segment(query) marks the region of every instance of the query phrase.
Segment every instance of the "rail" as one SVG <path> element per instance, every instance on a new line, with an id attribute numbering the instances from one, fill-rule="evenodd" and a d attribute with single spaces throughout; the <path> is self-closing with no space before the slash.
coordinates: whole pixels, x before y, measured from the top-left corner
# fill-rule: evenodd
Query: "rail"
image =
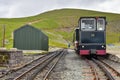
<path id="1" fill-rule="evenodd" d="M 94 80 L 100 80 L 100 78 L 99 78 L 96 70 L 94 66 L 90 63 L 88 59 L 85 59 L 88 64 L 89 65 L 94 76 Z"/>
<path id="2" fill-rule="evenodd" d="M 92 58 L 92 62 L 93 60 L 104 72 L 108 78 L 110 80 L 115 80 L 113 76 L 111 74 L 100 61 L 96 59 Z"/>
<path id="3" fill-rule="evenodd" d="M 44 78 L 43 79 L 43 80 L 47 80 L 47 78 L 51 72 L 57 64 L 58 62 L 64 54 L 65 53 L 62 53 L 53 65 L 50 69 L 46 74 Z"/>
<path id="4" fill-rule="evenodd" d="M 107 63 L 101 60 L 100 61 L 108 67 L 118 75 L 116 76 L 120 76 L 120 73 L 112 67 Z"/>
<path id="5" fill-rule="evenodd" d="M 33 80 L 36 75 L 46 66 L 56 57 L 60 54 L 60 52 L 58 53 L 53 54 L 46 58 L 36 65 L 35 65 L 21 74 L 13 79 L 16 80 L 20 80 L 21 79 L 27 74 L 33 70 L 40 66 L 44 63 L 46 62 L 46 63 L 45 65 L 40 68 L 36 69 L 38 70 L 34 72 L 29 76 L 27 76 L 27 79 L 32 80 Z M 49 61 L 47 62 L 45 61 Z"/>

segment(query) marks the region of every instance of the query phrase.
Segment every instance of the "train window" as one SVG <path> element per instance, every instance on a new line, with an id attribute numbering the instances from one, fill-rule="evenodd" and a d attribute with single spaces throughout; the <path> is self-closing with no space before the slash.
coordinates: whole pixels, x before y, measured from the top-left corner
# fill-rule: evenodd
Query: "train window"
<path id="1" fill-rule="evenodd" d="M 96 22 L 94 18 L 85 18 L 81 19 L 81 30 L 86 31 L 92 31 L 96 30 Z"/>
<path id="2" fill-rule="evenodd" d="M 97 30 L 102 31 L 105 29 L 105 20 L 101 18 L 98 18 L 97 21 Z"/>

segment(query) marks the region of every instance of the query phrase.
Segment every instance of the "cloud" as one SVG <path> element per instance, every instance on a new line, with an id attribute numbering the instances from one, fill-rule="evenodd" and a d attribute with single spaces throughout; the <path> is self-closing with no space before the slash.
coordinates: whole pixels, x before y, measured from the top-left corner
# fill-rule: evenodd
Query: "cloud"
<path id="1" fill-rule="evenodd" d="M 35 15 L 43 12 L 55 9 L 66 8 L 71 8 L 86 9 L 101 11 L 110 12 L 120 13 L 120 9 L 116 7 L 119 7 L 120 1 L 118 0 L 0 0 L 0 17 L 5 18 L 5 17 L 9 18 L 16 17 L 22 17 Z"/>
<path id="2" fill-rule="evenodd" d="M 53 9 L 55 9 L 56 6 L 52 4 L 56 4 L 56 1 L 55 3 L 56 0 L 53 0 L 53 2 L 51 1 L 52 2 L 48 2 L 48 0 L 42 0 L 44 1 L 38 0 L 34 1 L 36 0 L 20 0 L 18 1 L 14 0 L 10 1 L 10 4 L 8 0 L 5 2 L 0 2 L 0 5 L 2 5 L 2 10 L 0 7 L 0 14 L 2 13 L 3 14 L 4 13 L 5 14 L 3 15 L 2 16 L 0 15 L 0 17 L 10 17 L 8 18 L 13 17 L 20 17 L 29 16 L 41 13 L 42 12 Z M 5 13 L 4 12 L 6 11 L 8 13 Z"/>
<path id="3" fill-rule="evenodd" d="M 120 1 L 118 0 L 113 0 L 105 2 L 104 3 L 99 5 L 100 10 L 108 12 L 120 13 L 120 8 L 119 10 L 120 5 Z"/>

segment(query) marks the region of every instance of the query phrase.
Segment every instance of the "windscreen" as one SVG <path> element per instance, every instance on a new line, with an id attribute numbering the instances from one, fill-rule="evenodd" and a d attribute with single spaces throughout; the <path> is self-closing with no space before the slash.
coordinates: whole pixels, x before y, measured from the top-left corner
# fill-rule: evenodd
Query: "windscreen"
<path id="1" fill-rule="evenodd" d="M 96 22 L 94 18 L 85 18 L 81 19 L 81 30 L 84 31 L 94 31 L 96 28 Z"/>
<path id="2" fill-rule="evenodd" d="M 105 28 L 105 20 L 102 18 L 98 18 L 97 21 L 97 30 L 99 31 L 103 31 Z"/>

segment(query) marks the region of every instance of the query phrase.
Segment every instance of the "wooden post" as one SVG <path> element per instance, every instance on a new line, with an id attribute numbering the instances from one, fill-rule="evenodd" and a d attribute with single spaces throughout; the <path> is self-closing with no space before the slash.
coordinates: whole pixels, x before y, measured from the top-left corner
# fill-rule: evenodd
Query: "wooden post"
<path id="1" fill-rule="evenodd" d="M 5 30 L 5 25 L 3 25 L 3 38 L 2 47 L 5 47 L 5 32 L 6 28 Z"/>

